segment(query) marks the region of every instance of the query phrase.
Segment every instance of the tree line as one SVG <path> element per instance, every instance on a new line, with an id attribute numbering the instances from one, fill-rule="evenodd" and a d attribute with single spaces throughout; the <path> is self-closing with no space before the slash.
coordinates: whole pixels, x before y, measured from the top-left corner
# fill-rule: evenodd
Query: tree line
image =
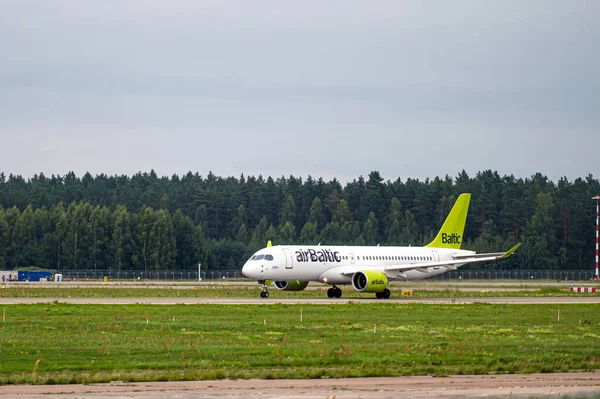
<path id="1" fill-rule="evenodd" d="M 590 197 L 600 194 L 600 183 L 591 175 L 571 181 L 562 177 L 556 184 L 540 173 L 526 179 L 499 175 L 497 171 L 485 170 L 471 177 L 464 171 L 452 178 L 384 180 L 378 171 L 371 172 L 366 179 L 361 176 L 344 185 L 337 181 L 289 176 L 277 178 L 257 176 L 219 177 L 210 173 L 205 177 L 190 173 L 182 176 L 160 177 L 153 171 L 128 176 L 86 175 L 79 177 L 72 172 L 62 176 L 38 174 L 28 179 L 16 175 L 0 173 L 0 270 L 31 266 L 57 270 L 196 270 L 198 262 L 212 269 L 239 269 L 246 259 L 270 240 L 277 244 L 422 245 L 433 239 L 459 194 L 465 192 L 473 193 L 462 247 L 480 252 L 497 252 L 522 241 L 524 245 L 515 256 L 499 264 L 487 263 L 469 266 L 475 268 L 530 269 L 547 270 L 593 268 L 594 259 L 595 205 Z"/>

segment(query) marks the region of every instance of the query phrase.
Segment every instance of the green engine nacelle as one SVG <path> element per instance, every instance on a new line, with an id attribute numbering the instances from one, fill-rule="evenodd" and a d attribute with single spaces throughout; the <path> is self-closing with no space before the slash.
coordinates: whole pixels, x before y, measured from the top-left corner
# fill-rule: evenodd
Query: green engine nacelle
<path id="1" fill-rule="evenodd" d="M 273 283 L 276 288 L 283 291 L 300 291 L 304 290 L 307 286 L 308 285 L 308 281 L 290 280 L 292 281 L 274 281 Z"/>
<path id="2" fill-rule="evenodd" d="M 356 291 L 360 292 L 377 293 L 383 292 L 386 288 L 388 284 L 388 279 L 385 273 L 377 271 L 360 271 L 355 273 L 352 277 L 352 285 Z"/>

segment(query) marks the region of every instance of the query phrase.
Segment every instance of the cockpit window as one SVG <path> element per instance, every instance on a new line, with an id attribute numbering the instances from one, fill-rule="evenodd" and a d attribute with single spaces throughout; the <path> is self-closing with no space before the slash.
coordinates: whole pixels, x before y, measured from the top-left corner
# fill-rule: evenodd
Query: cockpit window
<path id="1" fill-rule="evenodd" d="M 266 254 L 264 257 L 264 259 L 268 261 L 272 261 L 273 260 L 273 256 L 269 254 Z"/>
<path id="2" fill-rule="evenodd" d="M 261 254 L 262 255 L 255 255 L 252 259 L 253 261 L 260 260 L 264 259 L 265 256 Z"/>

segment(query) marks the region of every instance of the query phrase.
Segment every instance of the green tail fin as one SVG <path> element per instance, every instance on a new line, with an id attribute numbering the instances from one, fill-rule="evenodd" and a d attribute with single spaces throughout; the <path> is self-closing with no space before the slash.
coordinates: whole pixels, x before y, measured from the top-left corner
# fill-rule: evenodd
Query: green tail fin
<path id="1" fill-rule="evenodd" d="M 434 240 L 425 247 L 460 249 L 461 247 L 464 230 L 471 196 L 471 194 L 466 193 L 460 195 L 445 221 L 441 229 Z"/>

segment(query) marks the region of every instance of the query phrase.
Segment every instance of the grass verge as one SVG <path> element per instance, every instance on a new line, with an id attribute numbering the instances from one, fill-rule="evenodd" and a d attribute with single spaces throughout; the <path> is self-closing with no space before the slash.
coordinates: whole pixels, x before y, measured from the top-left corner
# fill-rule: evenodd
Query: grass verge
<path id="1" fill-rule="evenodd" d="M 499 373 L 524 373 L 596 370 L 600 362 L 599 305 L 489 305 L 362 304 L 352 303 L 335 305 L 271 305 L 267 306 L 199 305 L 154 306 L 150 305 L 75 305 L 62 304 L 6 305 L 6 322 L 0 322 L 0 384 L 24 384 L 90 383 L 116 381 L 162 381 L 235 378 L 316 378 Z"/>

